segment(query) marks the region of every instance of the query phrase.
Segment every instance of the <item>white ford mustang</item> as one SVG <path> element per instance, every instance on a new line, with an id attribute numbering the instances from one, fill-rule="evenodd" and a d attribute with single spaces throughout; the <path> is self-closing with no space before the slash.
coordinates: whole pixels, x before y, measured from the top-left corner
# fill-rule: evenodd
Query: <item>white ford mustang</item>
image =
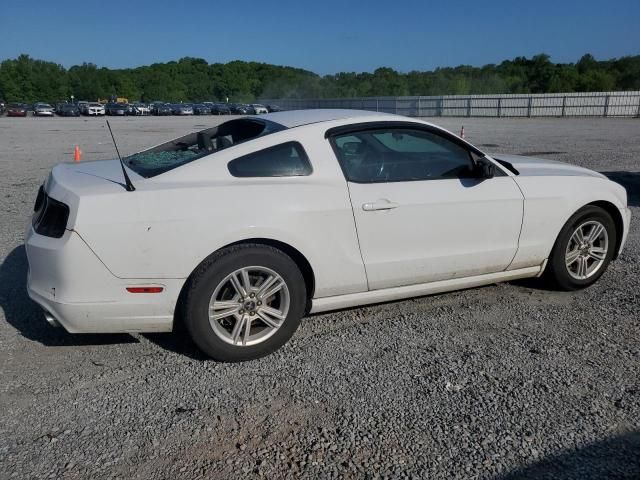
<path id="1" fill-rule="evenodd" d="M 169 332 L 182 320 L 197 345 L 212 358 L 227 361 L 249 360 L 271 353 L 290 339 L 305 314 L 400 299 L 528 277 L 545 276 L 562 290 L 584 288 L 597 280 L 624 246 L 630 220 L 625 189 L 597 172 L 553 161 L 506 155 L 489 156 L 458 137 L 434 125 L 406 117 L 349 110 L 307 110 L 236 119 L 118 160 L 57 165 L 39 191 L 25 245 L 29 262 L 28 293 L 44 309 L 47 320 L 72 332 Z"/>

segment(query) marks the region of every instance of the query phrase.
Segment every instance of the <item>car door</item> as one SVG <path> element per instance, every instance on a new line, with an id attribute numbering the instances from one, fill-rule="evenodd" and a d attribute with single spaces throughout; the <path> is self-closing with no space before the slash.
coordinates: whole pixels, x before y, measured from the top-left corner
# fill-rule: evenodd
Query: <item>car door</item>
<path id="1" fill-rule="evenodd" d="M 523 196 L 514 181 L 499 168 L 493 178 L 478 178 L 475 162 L 482 154 L 455 137 L 437 129 L 412 124 L 387 126 L 360 126 L 358 130 L 329 133 L 330 140 L 347 179 L 357 232 L 370 290 L 492 273 L 505 270 L 516 255 L 523 214 Z"/>

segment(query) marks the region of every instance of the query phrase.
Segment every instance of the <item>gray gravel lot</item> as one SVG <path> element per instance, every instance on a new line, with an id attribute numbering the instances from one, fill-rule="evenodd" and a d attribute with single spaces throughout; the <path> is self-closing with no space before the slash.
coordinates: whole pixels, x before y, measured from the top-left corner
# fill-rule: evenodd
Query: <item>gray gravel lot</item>
<path id="1" fill-rule="evenodd" d="M 0 478 L 153 478 L 157 479 L 230 478 L 550 478 L 640 478 L 640 119 L 435 119 L 437 123 L 457 132 L 464 123 L 467 138 L 486 151 L 524 153 L 576 163 L 606 173 L 627 187 L 635 218 L 625 251 L 593 288 L 575 293 L 555 293 L 526 282 L 506 284 L 308 317 L 290 343 L 271 357 L 243 364 L 218 364 L 204 359 L 184 334 L 124 335 L 71 335 L 48 326 L 25 294 L 26 262 L 22 237 L 38 187 L 54 163 L 71 160 L 74 144 L 80 145 L 86 160 L 114 157 L 108 133 L 101 119 L 0 118 Z M 220 121 L 216 117 L 113 118 L 112 123 L 123 154 Z"/>

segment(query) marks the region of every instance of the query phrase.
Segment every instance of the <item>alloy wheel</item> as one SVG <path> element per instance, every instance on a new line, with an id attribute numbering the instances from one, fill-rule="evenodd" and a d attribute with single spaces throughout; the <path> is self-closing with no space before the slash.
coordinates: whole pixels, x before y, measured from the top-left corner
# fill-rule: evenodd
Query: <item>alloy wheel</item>
<path id="1" fill-rule="evenodd" d="M 565 262 L 569 275 L 576 280 L 585 280 L 593 276 L 602 266 L 605 262 L 607 256 L 609 245 L 609 240 L 607 231 L 604 225 L 598 221 L 594 220 L 590 220 L 581 224 L 575 229 L 568 242 L 565 254 Z"/>
<path id="2" fill-rule="evenodd" d="M 290 303 L 290 293 L 285 281 L 278 273 L 268 268 L 260 266 L 250 266 L 238 269 L 225 277 L 215 288 L 209 303 L 209 322 L 215 334 L 224 341 L 235 346 L 251 346 L 265 341 L 277 332 L 284 322 L 288 314 Z"/>

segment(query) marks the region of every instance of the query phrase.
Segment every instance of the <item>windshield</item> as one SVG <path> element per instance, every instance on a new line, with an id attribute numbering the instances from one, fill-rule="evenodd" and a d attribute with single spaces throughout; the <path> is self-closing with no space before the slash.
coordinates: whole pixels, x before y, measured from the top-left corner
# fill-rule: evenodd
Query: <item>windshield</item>
<path id="1" fill-rule="evenodd" d="M 134 154 L 123 159 L 126 165 L 141 176 L 148 178 L 156 176 L 195 160 L 237 144 L 272 133 L 286 129 L 286 127 L 272 121 L 249 119 L 236 119 L 224 123 L 218 126 L 189 134 L 153 148 Z"/>

